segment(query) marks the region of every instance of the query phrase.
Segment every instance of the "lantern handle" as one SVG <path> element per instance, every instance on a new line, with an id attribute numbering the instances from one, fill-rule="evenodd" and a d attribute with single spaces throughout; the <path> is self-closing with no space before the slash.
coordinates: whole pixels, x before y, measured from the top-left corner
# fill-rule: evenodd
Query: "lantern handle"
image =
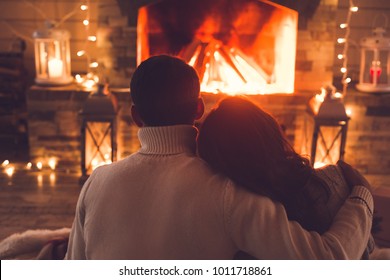
<path id="1" fill-rule="evenodd" d="M 379 27 L 379 26 L 376 25 L 377 23 L 378 18 L 381 16 L 384 20 L 384 26 L 381 27 L 385 29 L 386 29 L 388 25 L 388 18 L 384 13 L 380 13 L 375 16 L 372 24 L 372 28 L 375 29 Z"/>

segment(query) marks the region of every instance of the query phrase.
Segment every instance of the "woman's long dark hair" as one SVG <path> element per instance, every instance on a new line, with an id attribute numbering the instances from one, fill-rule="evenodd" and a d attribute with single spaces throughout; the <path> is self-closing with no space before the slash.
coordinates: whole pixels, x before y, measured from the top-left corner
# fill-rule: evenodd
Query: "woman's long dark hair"
<path id="1" fill-rule="evenodd" d="M 318 219 L 316 203 L 326 203 L 320 200 L 328 199 L 328 190 L 324 183 L 320 191 L 314 194 L 305 187 L 308 180 L 313 177 L 313 170 L 308 159 L 297 154 L 286 138 L 278 122 L 269 114 L 247 99 L 242 97 L 229 97 L 224 99 L 211 111 L 202 124 L 198 139 L 199 154 L 213 169 L 227 176 L 240 185 L 258 194 L 264 195 L 283 204 L 290 219 L 298 221 L 307 229 L 323 232 L 329 224 L 325 226 Z"/>

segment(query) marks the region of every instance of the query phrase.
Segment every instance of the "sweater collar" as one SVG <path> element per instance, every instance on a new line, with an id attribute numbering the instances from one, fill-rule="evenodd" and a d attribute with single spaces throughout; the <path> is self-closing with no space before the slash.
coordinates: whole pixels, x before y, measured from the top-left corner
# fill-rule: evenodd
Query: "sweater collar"
<path id="1" fill-rule="evenodd" d="M 138 136 L 141 144 L 140 153 L 146 154 L 150 154 L 169 155 L 183 153 L 187 152 L 188 153 L 195 154 L 196 150 L 196 138 L 198 131 L 194 126 L 188 125 L 176 125 L 174 126 L 148 127 L 143 127 L 139 129 Z"/>

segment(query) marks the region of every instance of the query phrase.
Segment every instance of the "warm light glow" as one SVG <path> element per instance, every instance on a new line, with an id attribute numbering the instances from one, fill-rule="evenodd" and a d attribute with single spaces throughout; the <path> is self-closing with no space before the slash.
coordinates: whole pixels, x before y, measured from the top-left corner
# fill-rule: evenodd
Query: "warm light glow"
<path id="1" fill-rule="evenodd" d="M 84 21 L 83 19 L 83 24 L 86 26 L 90 25 L 89 24 L 89 20 L 85 19 Z"/>
<path id="2" fill-rule="evenodd" d="M 350 11 L 353 12 L 357 12 L 359 8 L 356 6 L 352 6 L 354 7 L 350 7 Z"/>
<path id="3" fill-rule="evenodd" d="M 98 62 L 92 62 L 91 64 L 90 62 L 90 67 L 93 68 L 97 68 L 99 66 Z"/>
<path id="4" fill-rule="evenodd" d="M 55 187 L 56 180 L 56 176 L 54 172 L 52 172 L 51 174 L 50 172 L 49 179 L 50 185 L 51 187 Z"/>
<path id="5" fill-rule="evenodd" d="M 50 158 L 48 162 L 49 167 L 53 170 L 55 170 L 57 162 L 58 161 L 54 158 Z"/>
<path id="6" fill-rule="evenodd" d="M 314 165 L 315 170 L 316 169 L 321 168 L 327 165 L 326 163 L 322 162 L 315 162 Z"/>
<path id="7" fill-rule="evenodd" d="M 316 101 L 321 102 L 321 103 L 324 102 L 325 94 L 316 94 L 315 97 Z"/>
<path id="8" fill-rule="evenodd" d="M 106 153 L 104 156 L 104 158 L 105 160 L 109 160 L 110 158 L 110 154 Z"/>
<path id="9" fill-rule="evenodd" d="M 32 166 L 32 163 L 30 162 L 29 161 L 26 165 L 26 169 L 29 170 L 31 170 Z"/>
<path id="10" fill-rule="evenodd" d="M 348 117 L 351 117 L 352 115 L 352 109 L 350 108 L 346 108 L 346 113 Z"/>
<path id="11" fill-rule="evenodd" d="M 344 58 L 344 55 L 342 54 L 338 54 L 337 58 L 341 60 L 342 59 Z"/>
<path id="12" fill-rule="evenodd" d="M 342 98 L 343 97 L 342 93 L 338 92 L 337 91 L 334 95 L 335 98 Z"/>
<path id="13" fill-rule="evenodd" d="M 92 42 L 96 42 L 97 38 L 96 36 L 88 36 L 88 40 Z"/>
<path id="14" fill-rule="evenodd" d="M 346 73 L 347 71 L 348 70 L 344 67 L 343 67 L 341 68 L 340 69 L 341 73 Z"/>
<path id="15" fill-rule="evenodd" d="M 97 83 L 93 80 L 90 79 L 86 80 L 81 84 L 87 89 L 92 89 L 96 84 Z"/>
<path id="16" fill-rule="evenodd" d="M 75 77 L 77 83 L 82 83 L 84 79 L 82 78 L 80 74 L 76 74 Z"/>
<path id="17" fill-rule="evenodd" d="M 50 78 L 58 78 L 62 76 L 63 74 L 63 62 L 62 60 L 57 58 L 53 58 L 48 61 L 48 73 Z"/>
<path id="18" fill-rule="evenodd" d="M 36 166 L 39 170 L 42 170 L 43 166 L 42 162 L 38 162 L 37 161 Z"/>
<path id="19" fill-rule="evenodd" d="M 83 3 L 80 7 L 81 10 L 86 11 L 88 8 L 88 6 L 84 4 Z"/>
<path id="20" fill-rule="evenodd" d="M 83 50 L 81 50 L 77 52 L 77 56 L 81 57 L 81 56 L 85 55 L 86 52 Z"/>
<path id="21" fill-rule="evenodd" d="M 14 175 L 15 167 L 13 166 L 7 166 L 5 170 L 5 173 L 10 177 L 12 177 L 13 173 Z"/>
<path id="22" fill-rule="evenodd" d="M 42 187 L 43 185 L 43 175 L 41 174 L 39 174 L 38 173 L 37 178 L 38 187 Z"/>
<path id="23" fill-rule="evenodd" d="M 348 27 L 348 24 L 346 23 L 341 23 L 340 26 L 341 29 L 344 29 Z"/>
<path id="24" fill-rule="evenodd" d="M 92 170 L 94 170 L 98 167 L 99 163 L 97 159 L 95 159 L 97 158 L 93 159 L 91 163 L 92 167 Z"/>
<path id="25" fill-rule="evenodd" d="M 346 39 L 344 38 L 338 38 L 337 41 L 339 44 L 347 42 L 346 41 Z"/>
<path id="26" fill-rule="evenodd" d="M 199 18 L 199 27 L 195 31 L 191 41 L 186 45 L 181 47 L 177 55 L 197 70 L 200 79 L 202 92 L 231 95 L 242 94 L 256 95 L 261 94 L 286 93 L 290 94 L 294 93 L 296 44 L 297 34 L 297 15 L 293 11 L 278 8 L 267 19 L 263 18 L 262 7 L 257 7 L 257 1 L 243 1 L 248 3 L 243 12 L 237 11 L 236 19 L 229 23 L 222 22 L 211 14 L 206 16 L 203 21 Z M 150 38 L 155 38 L 148 32 L 155 29 L 159 31 L 159 27 L 145 28 L 154 21 L 148 7 L 143 7 L 140 11 L 138 34 L 138 46 L 137 57 L 139 62 L 151 56 L 164 53 L 170 53 L 169 46 L 157 44 L 155 48 L 151 46 Z M 246 40 L 246 36 L 242 32 L 249 23 L 251 27 L 251 38 L 250 42 Z M 221 37 L 225 38 L 225 32 L 232 27 L 232 38 L 220 40 Z"/>
<path id="27" fill-rule="evenodd" d="M 343 81 L 348 84 L 349 83 L 351 82 L 351 78 L 349 77 L 348 77 Z"/>
<path id="28" fill-rule="evenodd" d="M 7 164 L 8 166 L 10 162 L 9 161 L 9 160 L 4 160 L 2 164 L 3 167 L 7 166 Z"/>

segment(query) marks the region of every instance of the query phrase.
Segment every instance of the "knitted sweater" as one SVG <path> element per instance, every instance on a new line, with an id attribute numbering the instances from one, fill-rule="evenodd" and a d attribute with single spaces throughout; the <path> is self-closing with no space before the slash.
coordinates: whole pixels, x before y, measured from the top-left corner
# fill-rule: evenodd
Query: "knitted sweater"
<path id="1" fill-rule="evenodd" d="M 139 138 L 142 146 L 138 152 L 118 162 L 97 168 L 84 185 L 78 201 L 75 218 L 70 237 L 67 255 L 67 259 L 231 259 L 237 250 L 243 250 L 260 259 L 358 259 L 366 246 L 371 225 L 372 197 L 365 187 L 355 186 L 351 195 L 337 215 L 330 230 L 321 236 L 314 232 L 306 232 L 297 222 L 289 222 L 283 206 L 265 197 L 255 195 L 235 185 L 228 179 L 213 172 L 195 153 L 197 132 L 194 127 L 185 125 L 168 127 L 146 127 L 139 130 Z"/>

